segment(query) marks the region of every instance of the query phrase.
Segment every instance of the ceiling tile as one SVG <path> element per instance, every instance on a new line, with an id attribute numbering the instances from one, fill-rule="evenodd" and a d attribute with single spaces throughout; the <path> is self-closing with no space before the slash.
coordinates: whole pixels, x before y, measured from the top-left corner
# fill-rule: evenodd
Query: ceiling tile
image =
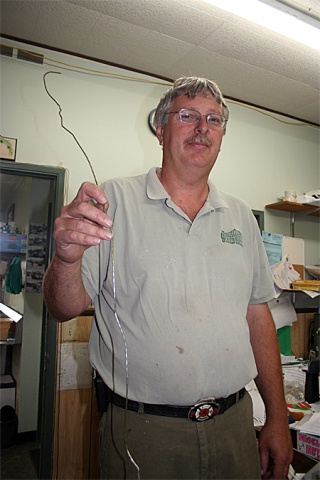
<path id="1" fill-rule="evenodd" d="M 85 40 L 81 46 L 81 52 L 85 55 L 95 58 L 106 59 L 106 61 L 115 63 L 122 64 L 132 51 L 140 48 L 140 46 L 148 32 L 147 30 L 141 31 L 141 28 L 120 20 L 99 15 L 99 18 L 91 32 L 90 37 Z"/>
<path id="2" fill-rule="evenodd" d="M 53 45 L 58 48 L 73 51 L 77 50 L 90 33 L 98 19 L 98 15 L 88 15 L 87 10 L 81 7 L 77 7 L 66 2 L 48 1 L 50 2 L 39 2 L 42 6 L 35 28 L 34 37 L 36 41 L 45 45 Z"/>
<path id="3" fill-rule="evenodd" d="M 116 18 L 138 26 L 176 38 L 196 45 L 223 22 L 223 18 L 202 11 L 184 4 L 180 1 L 170 0 L 136 0 L 129 2 L 126 0 L 95 0 L 77 2 L 73 0 L 69 3 L 80 4 L 89 10 L 95 11 L 107 16 Z"/>
<path id="4" fill-rule="evenodd" d="M 240 99 L 247 102 L 280 112 L 287 108 L 287 105 L 300 105 L 304 103 L 308 104 L 312 102 L 314 98 L 318 98 L 318 91 L 315 89 L 271 72 L 265 71 L 261 72 L 261 69 L 232 59 L 228 59 L 216 53 L 207 51 L 203 52 L 199 47 L 195 47 L 192 51 L 184 57 L 166 72 L 166 76 L 170 76 L 174 78 L 181 75 L 196 75 L 208 77 L 217 82 L 225 96 Z M 277 86 L 270 89 L 270 85 Z"/>
<path id="5" fill-rule="evenodd" d="M 165 70 L 166 70 L 176 63 L 179 59 L 185 56 L 194 46 L 188 43 L 154 32 L 150 31 L 145 39 L 142 41 L 139 49 L 135 49 L 126 59 L 126 64 L 139 70 L 147 71 L 151 71 L 161 76 Z M 158 53 L 159 45 L 161 45 L 161 54 L 159 57 Z"/>
<path id="6" fill-rule="evenodd" d="M 1 2 L 0 10 L 1 14 L 1 33 L 4 34 L 13 35 L 13 30 L 20 33 L 19 34 L 21 38 L 30 39 L 34 33 L 38 17 L 41 7 L 41 3 L 39 2 L 26 0 L 22 2 L 14 1 L 9 1 Z M 26 21 L 27 17 L 29 21 Z"/>
<path id="7" fill-rule="evenodd" d="M 200 46 L 209 51 L 214 51 L 227 57 L 237 59 L 254 66 L 280 74 L 289 78 L 294 78 L 298 81 L 304 82 L 315 87 L 319 87 L 320 69 L 320 52 L 311 49 L 306 47 L 297 49 L 296 42 L 288 40 L 281 36 L 279 41 L 279 36 L 258 34 L 251 29 L 247 29 L 247 22 L 239 20 L 225 23 L 203 41 Z"/>

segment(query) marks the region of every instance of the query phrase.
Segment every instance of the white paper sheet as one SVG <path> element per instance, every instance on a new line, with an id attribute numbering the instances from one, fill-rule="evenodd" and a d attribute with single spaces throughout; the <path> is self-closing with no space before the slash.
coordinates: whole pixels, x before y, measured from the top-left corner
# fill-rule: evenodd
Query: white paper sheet
<path id="1" fill-rule="evenodd" d="M 66 390 L 84 388 L 89 388 L 92 384 L 92 368 L 89 361 L 88 352 L 88 342 L 67 342 L 59 345 L 59 358 L 60 365 L 58 370 L 59 372 L 58 388 L 61 390 Z"/>
<path id="2" fill-rule="evenodd" d="M 270 310 L 272 316 L 277 329 L 285 326 L 289 326 L 297 320 L 297 316 L 294 308 L 292 303 L 290 294 L 287 295 L 283 294 L 282 296 L 272 300 L 268 303 Z"/>
<path id="3" fill-rule="evenodd" d="M 305 370 L 306 366 L 302 367 L 287 367 L 283 369 L 284 377 L 284 382 L 290 382 L 299 385 L 303 387 L 305 386 L 306 376 L 306 372 L 302 369 L 304 368 Z"/>
<path id="4" fill-rule="evenodd" d="M 255 383 L 253 379 L 246 387 L 246 389 L 250 395 L 252 400 L 253 406 L 254 427 L 262 426 L 265 424 L 266 416 L 264 403 Z"/>
<path id="5" fill-rule="evenodd" d="M 310 415 L 306 415 L 302 420 L 295 424 L 295 429 L 311 434 L 320 436 L 320 413 L 314 413 Z"/>

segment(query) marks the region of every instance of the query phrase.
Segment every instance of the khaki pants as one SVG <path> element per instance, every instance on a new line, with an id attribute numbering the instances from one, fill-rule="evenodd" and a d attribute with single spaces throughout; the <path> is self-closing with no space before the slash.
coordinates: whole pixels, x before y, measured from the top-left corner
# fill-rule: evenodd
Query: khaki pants
<path id="1" fill-rule="evenodd" d="M 193 422 L 189 420 L 142 414 L 126 410 L 110 405 L 107 412 L 102 417 L 100 428 L 100 456 L 101 478 L 106 479 L 138 479 L 139 475 L 137 469 L 129 457 L 126 445 L 134 461 L 138 466 L 141 480 L 158 479 L 260 479 L 260 465 L 256 439 L 253 424 L 252 404 L 250 396 L 247 392 L 242 399 L 224 413 L 204 422 Z"/>

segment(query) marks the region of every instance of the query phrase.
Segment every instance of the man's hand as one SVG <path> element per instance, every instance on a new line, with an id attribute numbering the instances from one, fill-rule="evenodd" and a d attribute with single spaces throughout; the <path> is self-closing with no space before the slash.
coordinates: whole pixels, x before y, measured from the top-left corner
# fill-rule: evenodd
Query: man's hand
<path id="1" fill-rule="evenodd" d="M 54 235 L 56 247 L 56 254 L 60 260 L 68 264 L 73 264 L 80 260 L 85 250 L 91 246 L 99 244 L 101 240 L 110 240 L 112 237 L 112 222 L 111 218 L 107 216 L 108 202 L 106 197 L 99 187 L 89 182 L 85 182 L 81 186 L 74 200 L 66 206 L 62 207 L 60 216 L 55 220 Z"/>
<path id="2" fill-rule="evenodd" d="M 270 425 L 267 420 L 265 425 L 262 429 L 259 438 L 259 443 L 260 459 L 262 474 L 262 479 L 281 479 L 279 480 L 287 479 L 288 471 L 293 455 L 292 445 L 290 433 L 288 426 L 284 425 L 282 426 L 278 424 Z"/>
<path id="3" fill-rule="evenodd" d="M 60 216 L 55 220 L 54 235 L 56 249 L 55 254 L 46 272 L 44 279 L 44 295 L 47 307 L 53 317 L 58 321 L 65 321 L 80 315 L 88 306 L 91 300 L 83 285 L 81 270 L 82 257 L 85 250 L 91 246 L 98 245 L 101 240 L 110 240 L 112 236 L 112 219 L 105 214 L 109 205 L 106 197 L 99 187 L 87 182 L 82 184 L 75 198 L 69 205 L 62 207 Z"/>

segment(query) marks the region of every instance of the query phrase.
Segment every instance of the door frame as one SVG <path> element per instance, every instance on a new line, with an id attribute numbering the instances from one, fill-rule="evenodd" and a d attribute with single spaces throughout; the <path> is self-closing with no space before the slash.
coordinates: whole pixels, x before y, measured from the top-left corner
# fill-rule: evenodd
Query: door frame
<path id="1" fill-rule="evenodd" d="M 43 303 L 42 326 L 41 359 L 41 366 L 39 390 L 38 433 L 38 438 L 40 445 L 40 456 L 38 477 L 41 479 L 52 479 L 52 473 L 54 434 L 55 398 L 57 371 L 56 372 L 57 346 L 57 324 L 53 319 Z M 64 202 L 65 176 L 65 169 L 57 167 L 14 162 L 10 161 L 0 160 L 0 173 L 15 175 L 30 176 L 34 178 L 41 178 L 54 181 L 54 189 L 53 200 L 50 214 L 51 220 L 48 225 L 48 255 L 47 259 L 48 265 L 51 260 L 54 252 L 53 231 L 54 220 L 59 214 Z"/>

